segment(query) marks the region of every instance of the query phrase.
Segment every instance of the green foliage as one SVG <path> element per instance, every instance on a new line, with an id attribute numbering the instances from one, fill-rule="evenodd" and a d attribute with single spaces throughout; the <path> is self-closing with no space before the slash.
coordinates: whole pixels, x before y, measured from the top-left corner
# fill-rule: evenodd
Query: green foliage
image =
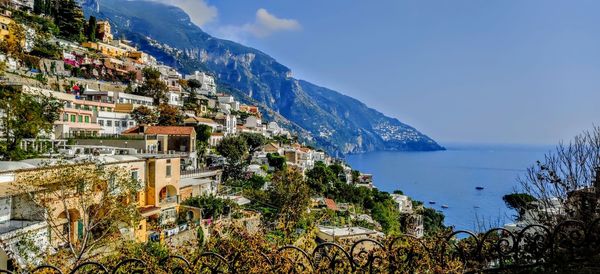
<path id="1" fill-rule="evenodd" d="M 56 16 L 54 16 L 56 25 L 57 25 L 60 31 L 60 36 L 75 41 L 81 41 L 83 36 L 84 19 L 84 15 L 82 10 L 78 3 L 74 0 L 64 0 L 57 3 L 58 9 Z"/>
<path id="2" fill-rule="evenodd" d="M 254 189 L 259 189 L 263 188 L 266 182 L 266 181 L 265 177 L 254 174 L 251 178 L 247 180 L 247 186 Z"/>
<path id="3" fill-rule="evenodd" d="M 316 162 L 314 167 L 306 172 L 306 176 L 308 184 L 313 194 L 322 194 L 335 192 L 333 188 L 340 182 L 338 175 L 332 170 L 331 166 L 326 166 L 323 162 Z"/>
<path id="4" fill-rule="evenodd" d="M 261 134 L 253 133 L 241 133 L 239 136 L 245 140 L 251 153 L 255 151 L 260 148 L 267 143 L 267 139 Z"/>
<path id="5" fill-rule="evenodd" d="M 19 147 L 21 140 L 25 138 L 37 138 L 39 134 L 52 131 L 54 121 L 58 120 L 62 106 L 60 102 L 51 97 L 29 95 L 22 92 L 11 87 L 0 87 L 0 109 L 4 114 L 1 119 L 4 126 L 4 133 L 5 143 L 4 150 L 0 151 L 2 157 L 12 160 L 19 160 L 24 157 Z"/>
<path id="6" fill-rule="evenodd" d="M 239 206 L 234 202 L 227 199 L 222 199 L 211 195 L 211 196 L 192 197 L 182 202 L 182 204 L 203 209 L 202 210 L 202 218 L 206 219 L 211 218 L 215 219 L 223 215 L 228 209 L 230 210 L 235 209 Z"/>
<path id="7" fill-rule="evenodd" d="M 286 166 L 286 158 L 282 156 L 281 156 L 277 153 L 268 153 L 267 156 L 267 158 L 269 166 L 274 167 L 276 171 L 283 170 Z"/>
<path id="8" fill-rule="evenodd" d="M 309 187 L 304 180 L 301 173 L 286 167 L 284 170 L 276 172 L 273 177 L 271 186 L 268 191 L 271 203 L 279 208 L 278 216 L 278 228 L 284 231 L 289 235 L 295 227 L 296 223 L 301 219 L 310 203 Z"/>
<path id="9" fill-rule="evenodd" d="M 234 179 L 241 179 L 245 168 L 248 164 L 246 160 L 248 156 L 248 146 L 246 142 L 245 138 L 238 136 L 230 136 L 232 137 L 227 137 L 222 140 L 217 147 L 217 152 L 226 158 L 227 162 L 225 165 L 223 173 L 223 180 Z"/>
<path id="10" fill-rule="evenodd" d="M 147 67 L 142 70 L 144 79 L 144 83 L 139 87 L 137 89 L 133 94 L 152 97 L 154 100 L 154 104 L 159 105 L 159 104 L 169 102 L 166 94 L 168 91 L 168 86 L 160 79 L 161 73 L 156 69 Z"/>
<path id="11" fill-rule="evenodd" d="M 86 37 L 88 41 L 94 42 L 96 41 L 97 33 L 97 20 L 95 16 L 90 16 L 86 26 L 85 33 Z"/>
<path id="12" fill-rule="evenodd" d="M 209 140 L 211 136 L 213 128 L 207 125 L 199 124 L 201 125 L 197 125 L 194 127 L 196 132 L 196 138 L 198 142 L 208 143 Z"/>
<path id="13" fill-rule="evenodd" d="M 445 228 L 444 224 L 443 224 L 445 216 L 441 213 L 431 208 L 424 207 L 420 207 L 417 211 L 417 213 L 423 215 L 423 222 L 426 235 L 432 235 L 440 231 Z"/>
<path id="14" fill-rule="evenodd" d="M 515 193 L 509 194 L 503 196 L 503 200 L 508 208 L 516 210 L 518 214 L 518 218 L 522 217 L 526 210 L 532 208 L 532 202 L 537 201 L 537 199 L 531 195 L 526 193 Z"/>
<path id="15" fill-rule="evenodd" d="M 382 228 L 386 234 L 391 235 L 399 235 L 401 226 L 400 221 L 400 214 L 394 201 L 390 199 L 386 199 L 378 203 L 376 203 L 371 212 L 374 220 L 381 224 Z"/>

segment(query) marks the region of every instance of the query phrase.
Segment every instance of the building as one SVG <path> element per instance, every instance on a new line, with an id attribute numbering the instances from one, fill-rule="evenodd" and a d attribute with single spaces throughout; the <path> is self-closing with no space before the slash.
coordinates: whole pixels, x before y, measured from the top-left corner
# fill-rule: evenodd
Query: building
<path id="1" fill-rule="evenodd" d="M 133 119 L 130 114 L 126 113 L 112 112 L 102 111 L 98 111 L 96 121 L 98 125 L 102 127 L 100 134 L 103 135 L 113 135 L 120 134 L 127 129 L 134 127 L 137 123 Z"/>
<path id="2" fill-rule="evenodd" d="M 230 114 L 218 113 L 214 116 L 213 120 L 219 124 L 220 125 L 219 130 L 223 132 L 227 135 L 231 134 L 235 134 L 237 131 L 237 120 L 236 116 Z"/>
<path id="3" fill-rule="evenodd" d="M 318 240 L 325 242 L 338 242 L 341 240 L 348 240 L 354 242 L 363 239 L 368 238 L 372 239 L 384 236 L 383 233 L 372 230 L 366 228 L 358 227 L 339 227 L 323 226 L 319 226 L 317 236 Z"/>
<path id="4" fill-rule="evenodd" d="M 193 79 L 199 81 L 201 85 L 200 89 L 197 91 L 199 94 L 206 95 L 216 95 L 216 85 L 214 77 L 204 72 L 196 71 L 194 73 L 190 75 L 186 75 L 185 78 L 187 80 L 191 80 Z"/>
<path id="5" fill-rule="evenodd" d="M 6 10 L 5 10 L 0 13 L 0 41 L 4 41 L 10 39 L 10 33 L 11 35 L 10 29 L 10 25 L 15 22 L 12 20 L 10 11 Z"/>
<path id="6" fill-rule="evenodd" d="M 412 202 L 408 196 L 399 194 L 391 194 L 391 196 L 394 201 L 398 206 L 399 212 L 401 213 L 408 214 L 412 214 L 413 212 Z"/>
<path id="7" fill-rule="evenodd" d="M 213 119 L 199 117 L 193 116 L 195 117 L 189 117 L 184 120 L 184 125 L 189 126 L 205 125 L 211 127 L 214 133 L 219 128 L 219 124 L 212 120 Z"/>
<path id="8" fill-rule="evenodd" d="M 124 92 L 116 91 L 104 91 L 96 90 L 89 88 L 87 85 L 84 94 L 85 98 L 91 101 L 95 101 L 112 104 L 115 104 L 115 111 L 129 113 L 134 109 L 140 106 L 153 107 L 153 98 L 149 97 L 132 94 Z"/>
<path id="9" fill-rule="evenodd" d="M 212 133 L 209 139 L 209 145 L 212 147 L 216 147 L 224 138 L 224 134 L 219 132 L 215 132 L 217 133 Z"/>
<path id="10" fill-rule="evenodd" d="M 111 27 L 109 21 L 97 21 L 96 25 L 97 31 L 97 39 L 105 43 L 109 43 L 112 42 L 113 38 Z"/>
<path id="11" fill-rule="evenodd" d="M 158 153 L 180 152 L 187 153 L 193 153 L 196 149 L 196 133 L 193 127 L 179 126 L 149 126 L 139 125 L 122 132 L 123 135 L 148 135 L 157 136 L 158 142 Z"/>
<path id="12" fill-rule="evenodd" d="M 221 182 L 222 174 L 222 170 L 193 170 L 189 171 L 182 171 L 180 187 L 180 193 L 182 202 L 183 201 L 192 197 L 196 197 L 208 195 L 217 195 L 218 186 Z"/>
<path id="13" fill-rule="evenodd" d="M 143 192 L 139 194 L 138 199 L 139 211 L 144 219 L 140 223 L 136 229 L 136 240 L 145 242 L 157 228 L 176 221 L 180 198 L 179 194 L 180 174 L 180 161 L 179 157 L 171 156 L 149 156 L 145 158 L 146 161 L 147 179 Z"/>

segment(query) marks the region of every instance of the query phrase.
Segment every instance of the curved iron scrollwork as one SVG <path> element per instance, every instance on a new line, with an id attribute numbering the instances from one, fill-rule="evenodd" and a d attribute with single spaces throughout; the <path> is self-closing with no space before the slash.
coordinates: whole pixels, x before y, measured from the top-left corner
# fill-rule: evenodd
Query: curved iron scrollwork
<path id="1" fill-rule="evenodd" d="M 420 239 L 410 235 L 405 235 L 382 242 L 372 239 L 360 239 L 349 245 L 337 243 L 320 243 L 310 253 L 293 245 L 284 246 L 276 250 L 246 250 L 224 255 L 212 252 L 203 252 L 191 261 L 181 256 L 168 256 L 158 262 L 158 268 L 167 273 L 179 274 L 198 273 L 413 273 L 428 269 L 445 270 L 455 272 L 474 273 L 507 269 L 524 269 L 543 266 L 554 267 L 561 264 L 582 262 L 595 268 L 600 269 L 600 218 L 587 224 L 580 221 L 569 220 L 564 221 L 551 228 L 535 224 L 529 225 L 518 231 L 513 231 L 503 228 L 496 228 L 480 234 L 462 230 L 453 232 L 444 237 Z M 109 267 L 98 262 L 83 262 L 72 269 L 69 274 L 94 273 L 131 273 L 138 274 L 155 272 L 147 263 L 137 258 L 127 258 Z M 33 274 L 42 273 L 51 273 L 62 274 L 67 273 L 55 266 L 42 265 L 28 272 Z M 6 270 L 0 270 L 0 274 L 12 274 L 13 272 Z"/>

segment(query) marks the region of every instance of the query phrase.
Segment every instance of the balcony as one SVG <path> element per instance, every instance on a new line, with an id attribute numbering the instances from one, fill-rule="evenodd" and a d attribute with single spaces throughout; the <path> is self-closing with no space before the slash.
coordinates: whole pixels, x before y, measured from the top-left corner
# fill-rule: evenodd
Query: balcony
<path id="1" fill-rule="evenodd" d="M 159 201 L 159 205 L 162 207 L 166 207 L 180 203 L 179 202 L 179 195 L 175 195 L 177 196 L 171 196 L 164 198 L 160 200 Z"/>

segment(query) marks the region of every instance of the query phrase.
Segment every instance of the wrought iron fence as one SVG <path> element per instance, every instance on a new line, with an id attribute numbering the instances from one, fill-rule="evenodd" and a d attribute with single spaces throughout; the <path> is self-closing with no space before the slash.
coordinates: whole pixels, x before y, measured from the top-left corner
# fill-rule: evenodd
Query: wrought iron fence
<path id="1" fill-rule="evenodd" d="M 349 273 L 417 273 L 424 272 L 447 273 L 460 273 L 507 272 L 528 273 L 534 271 L 545 273 L 558 269 L 569 270 L 576 273 L 572 267 L 587 269 L 591 274 L 600 269 L 600 218 L 590 223 L 572 220 L 563 222 L 551 228 L 540 225 L 530 225 L 518 231 L 512 231 L 502 228 L 495 228 L 479 235 L 468 231 L 456 231 L 446 236 L 428 240 L 418 239 L 408 235 L 382 241 L 370 239 L 360 239 L 349 245 L 328 242 L 319 244 L 310 252 L 295 246 L 285 246 L 269 252 L 262 250 L 245 250 L 232 254 L 202 253 L 195 258 L 185 258 L 181 256 L 169 256 L 160 260 L 157 266 L 161 273 Z M 157 273 L 144 262 L 136 258 L 122 260 L 112 267 L 95 262 L 85 262 L 75 267 L 68 273 Z M 43 264 L 28 273 L 64 273 L 56 267 Z M 0 273 L 13 273 L 8 271 L 0 271 Z"/>

